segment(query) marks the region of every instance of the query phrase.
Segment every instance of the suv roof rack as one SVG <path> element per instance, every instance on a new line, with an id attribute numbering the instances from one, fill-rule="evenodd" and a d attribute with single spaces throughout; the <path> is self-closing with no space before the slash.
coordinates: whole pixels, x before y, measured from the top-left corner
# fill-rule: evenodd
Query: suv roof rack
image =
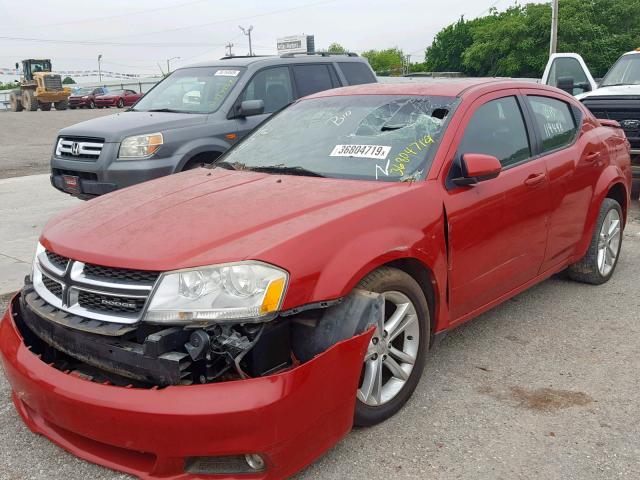
<path id="1" fill-rule="evenodd" d="M 229 56 L 224 56 L 219 59 L 222 60 L 231 59 L 242 58 L 255 58 L 268 57 L 272 57 L 275 55 L 233 55 Z"/>
<path id="2" fill-rule="evenodd" d="M 297 55 L 303 55 L 301 56 L 307 55 L 311 56 L 312 55 L 319 55 L 325 57 L 336 55 L 345 55 L 351 57 L 358 57 L 358 54 L 351 52 L 343 52 L 339 53 L 327 52 L 300 53 L 289 52 L 291 53 L 286 53 L 279 56 L 282 58 L 293 58 Z"/>

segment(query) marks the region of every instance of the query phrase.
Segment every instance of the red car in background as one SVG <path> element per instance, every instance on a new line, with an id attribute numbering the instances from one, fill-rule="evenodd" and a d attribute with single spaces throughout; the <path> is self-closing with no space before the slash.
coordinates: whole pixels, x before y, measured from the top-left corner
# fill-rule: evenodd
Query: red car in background
<path id="1" fill-rule="evenodd" d="M 109 107 L 116 107 L 121 108 L 135 104 L 143 95 L 132 90 L 126 89 L 119 90 L 113 90 L 103 95 L 97 96 L 95 99 L 95 104 L 98 108 Z"/>
<path id="2" fill-rule="evenodd" d="M 81 88 L 75 91 L 69 98 L 69 109 L 82 108 L 88 108 L 92 109 L 95 108 L 95 100 L 96 96 L 106 95 L 109 90 L 105 87 L 89 87 L 85 88 Z"/>
<path id="3" fill-rule="evenodd" d="M 0 323 L 0 354 L 17 410 L 30 428 L 82 458 L 147 479 L 251 478 L 276 480 L 290 476 L 333 446 L 353 425 L 368 426 L 384 421 L 403 407 L 419 382 L 434 339 L 564 269 L 573 280 L 598 285 L 611 279 L 619 258 L 630 197 L 630 146 L 616 122 L 596 119 L 585 106 L 563 91 L 530 82 L 478 80 L 425 84 L 371 84 L 325 91 L 303 99 L 271 117 L 210 166 L 140 184 L 81 205 L 49 221 L 40 238 L 31 275 Z M 258 109 L 263 100 L 253 100 L 242 104 Z M 382 429 L 392 438 L 397 422 Z"/>

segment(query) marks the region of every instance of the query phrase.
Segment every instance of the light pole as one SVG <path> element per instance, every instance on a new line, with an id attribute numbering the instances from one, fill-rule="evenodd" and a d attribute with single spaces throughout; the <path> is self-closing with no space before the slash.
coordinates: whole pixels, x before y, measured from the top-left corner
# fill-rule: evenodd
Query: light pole
<path id="1" fill-rule="evenodd" d="M 550 51 L 550 55 L 556 54 L 557 48 L 558 23 L 558 8 L 559 10 L 558 1 L 560 0 L 553 0 L 552 5 L 552 24 L 551 28 Z"/>
<path id="2" fill-rule="evenodd" d="M 174 57 L 167 59 L 167 76 L 170 72 L 170 61 L 177 59 L 179 59 L 182 57 L 177 56 L 175 57 Z"/>
<path id="3" fill-rule="evenodd" d="M 247 36 L 248 36 L 249 46 L 249 56 L 253 56 L 252 47 L 251 37 L 251 33 L 253 29 L 253 28 L 252 24 L 248 29 L 243 28 L 245 27 L 239 26 L 239 27 L 243 33 Z"/>
<path id="4" fill-rule="evenodd" d="M 98 59 L 98 63 L 99 79 L 99 83 L 101 83 L 101 64 L 102 54 L 99 54 L 97 58 Z"/>

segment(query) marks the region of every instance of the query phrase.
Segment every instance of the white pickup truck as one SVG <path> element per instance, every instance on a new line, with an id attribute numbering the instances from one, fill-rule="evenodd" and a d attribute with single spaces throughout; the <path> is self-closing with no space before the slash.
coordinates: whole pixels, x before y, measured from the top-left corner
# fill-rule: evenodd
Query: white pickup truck
<path id="1" fill-rule="evenodd" d="M 573 53 L 552 54 L 543 75 L 542 83 L 558 87 L 576 96 L 597 118 L 617 120 L 624 130 L 631 145 L 633 176 L 633 195 L 636 199 L 640 192 L 640 49 L 623 54 L 599 83 L 594 80 L 586 64 L 580 55 Z"/>

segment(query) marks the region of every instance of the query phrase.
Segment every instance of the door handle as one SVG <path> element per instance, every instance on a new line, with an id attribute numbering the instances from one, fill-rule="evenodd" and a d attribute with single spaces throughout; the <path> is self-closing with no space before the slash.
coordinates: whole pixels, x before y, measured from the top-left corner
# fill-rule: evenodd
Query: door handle
<path id="1" fill-rule="evenodd" d="M 543 183 L 546 178 L 546 174 L 544 173 L 537 173 L 535 174 L 531 174 L 524 182 L 525 185 L 531 187 L 536 186 L 542 183 Z"/>
<path id="2" fill-rule="evenodd" d="M 596 160 L 600 157 L 601 153 L 602 152 L 594 152 L 590 153 L 585 156 L 585 161 L 588 162 L 592 162 Z"/>

